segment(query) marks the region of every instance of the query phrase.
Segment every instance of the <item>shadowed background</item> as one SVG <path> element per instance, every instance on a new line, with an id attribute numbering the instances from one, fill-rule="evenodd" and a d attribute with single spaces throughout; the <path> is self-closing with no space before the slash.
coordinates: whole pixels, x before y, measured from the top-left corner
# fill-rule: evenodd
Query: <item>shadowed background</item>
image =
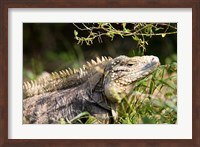
<path id="1" fill-rule="evenodd" d="M 74 68 L 78 67 L 87 61 L 94 58 L 98 56 L 108 56 L 115 57 L 121 55 L 134 56 L 138 49 L 137 42 L 132 39 L 132 37 L 122 37 L 116 35 L 112 41 L 109 37 L 102 37 L 102 42 L 99 44 L 98 39 L 94 40 L 93 44 L 89 46 L 84 43 L 82 45 L 78 44 L 74 36 L 74 30 L 77 30 L 76 26 L 70 23 L 23 23 L 23 67 L 24 69 L 23 74 L 24 80 L 30 79 L 34 79 L 44 71 L 49 72 L 56 71 L 70 67 Z M 146 48 L 145 55 L 154 55 L 159 57 L 161 64 L 165 64 L 176 60 L 177 48 L 177 34 L 171 34 L 164 37 L 158 36 L 154 36 L 150 38 L 147 38 L 149 44 Z M 79 31 L 79 36 L 86 36 L 85 31 Z"/>

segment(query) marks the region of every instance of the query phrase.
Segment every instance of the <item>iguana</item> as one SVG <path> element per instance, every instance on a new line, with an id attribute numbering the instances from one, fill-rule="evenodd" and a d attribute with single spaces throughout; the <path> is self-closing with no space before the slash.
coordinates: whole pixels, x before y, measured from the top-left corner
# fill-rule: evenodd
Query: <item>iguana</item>
<path id="1" fill-rule="evenodd" d="M 68 69 L 57 72 L 53 72 L 48 76 L 44 78 L 41 78 L 35 81 L 24 82 L 23 87 L 23 94 L 24 98 L 23 103 L 23 115 L 24 123 L 34 123 L 41 124 L 58 123 L 62 119 L 69 123 L 73 118 L 82 112 L 86 111 L 97 118 L 96 123 L 110 123 L 112 115 L 111 106 L 120 103 L 122 99 L 126 96 L 130 95 L 134 88 L 134 83 L 138 80 L 147 76 L 157 69 L 160 64 L 158 57 L 152 56 L 141 56 L 129 57 L 122 55 L 113 59 L 109 57 L 109 58 L 106 57 L 96 58 L 96 61 L 92 60 L 78 70 L 74 70 Z"/>

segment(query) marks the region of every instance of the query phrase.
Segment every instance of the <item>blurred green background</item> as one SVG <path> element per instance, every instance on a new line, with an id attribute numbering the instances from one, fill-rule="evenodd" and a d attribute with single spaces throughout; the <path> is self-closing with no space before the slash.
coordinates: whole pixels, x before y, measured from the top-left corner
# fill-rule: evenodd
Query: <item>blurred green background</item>
<path id="1" fill-rule="evenodd" d="M 78 42 L 75 38 L 74 34 L 74 30 L 78 29 L 71 23 L 24 23 L 23 26 L 23 76 L 25 81 L 29 79 L 35 79 L 36 77 L 44 72 L 48 72 L 57 71 L 68 67 L 75 68 L 80 67 L 84 62 L 94 58 L 98 56 L 108 56 L 115 57 L 121 55 L 133 56 L 138 53 L 138 49 L 137 42 L 132 39 L 132 37 L 127 37 L 115 36 L 112 41 L 109 37 L 103 36 L 102 39 L 102 43 L 98 43 L 98 39 L 94 40 L 93 44 L 89 46 L 84 43 L 81 45 L 76 43 Z M 159 36 L 147 37 L 148 44 L 144 53 L 146 55 L 153 55 L 158 56 L 162 64 L 167 64 L 174 61 L 176 62 L 177 54 L 177 34 L 171 34 L 164 37 Z M 85 31 L 79 31 L 79 36 L 87 36 Z M 172 24 L 172 25 L 176 26 L 176 24 Z"/>

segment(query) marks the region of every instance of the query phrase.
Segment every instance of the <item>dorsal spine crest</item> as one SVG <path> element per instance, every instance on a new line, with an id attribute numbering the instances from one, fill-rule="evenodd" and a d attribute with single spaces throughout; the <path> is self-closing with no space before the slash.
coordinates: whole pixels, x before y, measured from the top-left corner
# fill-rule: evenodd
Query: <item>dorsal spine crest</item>
<path id="1" fill-rule="evenodd" d="M 34 92 L 35 91 L 38 91 L 38 94 L 40 94 L 39 90 L 40 91 L 47 90 L 45 89 L 51 90 L 51 88 L 48 88 L 48 86 L 53 88 L 53 86 L 55 90 L 57 88 L 55 84 L 54 86 L 48 84 L 52 84 L 58 80 L 62 84 L 62 80 L 64 82 L 66 79 L 72 76 L 76 76 L 77 73 L 77 78 L 80 78 L 85 76 L 87 72 L 87 70 L 91 69 L 96 66 L 97 66 L 106 61 L 108 61 L 112 59 L 113 58 L 109 57 L 102 56 L 101 58 L 97 57 L 96 60 L 96 61 L 92 59 L 90 62 L 86 62 L 80 69 L 73 69 L 73 70 L 70 68 L 56 72 L 53 72 L 48 76 L 43 77 L 33 81 L 28 81 L 23 83 L 23 91 L 29 96 L 37 95 L 35 93 L 31 94 L 32 88 Z M 63 85 L 58 85 L 60 86 L 63 87 L 61 86 Z M 48 91 L 43 91 L 46 92 Z"/>

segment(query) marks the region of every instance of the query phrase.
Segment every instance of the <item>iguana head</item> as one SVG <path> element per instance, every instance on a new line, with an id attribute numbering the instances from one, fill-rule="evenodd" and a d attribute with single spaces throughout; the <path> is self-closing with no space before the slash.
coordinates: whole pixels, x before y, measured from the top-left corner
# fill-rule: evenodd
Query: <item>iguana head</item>
<path id="1" fill-rule="evenodd" d="M 105 94 L 107 98 L 113 102 L 119 102 L 126 96 L 128 96 L 133 89 L 134 84 L 137 80 L 145 77 L 153 72 L 160 64 L 158 57 L 152 56 L 143 56 L 139 57 L 139 56 L 134 57 L 120 56 L 110 61 L 112 62 L 105 67 L 104 87 Z"/>

